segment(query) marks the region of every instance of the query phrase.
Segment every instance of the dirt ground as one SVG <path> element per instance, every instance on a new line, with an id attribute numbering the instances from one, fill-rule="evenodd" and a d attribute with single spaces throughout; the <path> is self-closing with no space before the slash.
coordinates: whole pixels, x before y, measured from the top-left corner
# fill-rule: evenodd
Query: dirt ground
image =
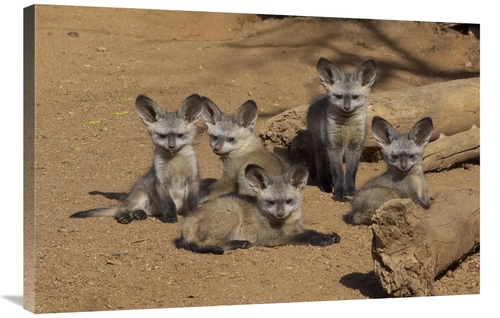
<path id="1" fill-rule="evenodd" d="M 341 217 L 349 211 L 349 202 L 337 202 L 317 188 L 307 186 L 303 206 L 305 227 L 324 232 L 337 232 L 342 238 L 340 243 L 328 247 L 288 246 L 231 251 L 221 256 L 199 255 L 175 248 L 172 241 L 179 235 L 179 224 L 165 224 L 154 218 L 123 225 L 110 218 L 68 219 L 73 212 L 112 204 L 149 168 L 152 158 L 152 143 L 134 109 L 134 100 L 138 94 L 146 94 L 172 112 L 191 93 L 209 96 L 223 111 L 232 112 L 248 99 L 253 99 L 260 109 L 256 134 L 265 120 L 287 109 L 306 104 L 323 91 L 316 73 L 316 61 L 323 56 L 349 72 L 370 57 L 376 61 L 378 72 L 372 93 L 479 76 L 479 39 L 473 32 L 435 23 L 290 17 L 280 19 L 250 15 L 37 5 L 36 10 L 36 116 L 35 131 L 36 251 L 24 259 L 33 262 L 37 280 L 27 273 L 25 281 L 28 290 L 35 290 L 36 299 L 25 295 L 25 304 L 37 313 L 204 306 L 382 298 L 387 297 L 376 277 L 370 252 L 372 233 L 370 227 L 346 225 Z M 478 252 L 435 282 L 437 295 L 479 294 L 480 257 Z M 427 174 L 429 193 L 448 193 L 463 186 L 479 190 L 480 165 L 465 165 L 452 170 Z M 200 119 L 200 132 L 194 144 L 202 178 L 217 178 L 222 174 L 221 163 L 212 151 Z M 357 185 L 384 171 L 384 163 L 360 163 Z"/>

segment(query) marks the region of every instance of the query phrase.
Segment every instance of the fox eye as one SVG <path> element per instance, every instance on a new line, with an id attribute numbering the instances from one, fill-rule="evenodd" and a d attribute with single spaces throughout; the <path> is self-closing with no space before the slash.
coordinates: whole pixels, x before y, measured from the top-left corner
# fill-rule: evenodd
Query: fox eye
<path id="1" fill-rule="evenodd" d="M 230 137 L 226 138 L 226 141 L 229 142 L 233 142 L 234 140 L 234 138 L 233 137 Z"/>
<path id="2" fill-rule="evenodd" d="M 270 205 L 274 205 L 275 203 L 275 201 L 269 200 L 266 202 Z"/>
<path id="3" fill-rule="evenodd" d="M 340 94 L 334 94 L 333 96 L 338 99 L 342 99 L 342 95 Z"/>
<path id="4" fill-rule="evenodd" d="M 408 155 L 409 159 L 414 159 L 415 155 L 414 154 L 410 154 Z"/>
<path id="5" fill-rule="evenodd" d="M 355 100 L 360 96 L 358 95 L 352 95 L 351 98 Z"/>
<path id="6" fill-rule="evenodd" d="M 392 154 L 391 157 L 392 160 L 397 160 L 398 159 L 398 155 Z"/>
<path id="7" fill-rule="evenodd" d="M 292 199 L 287 199 L 286 202 L 286 204 L 291 204 L 292 203 Z"/>
<path id="8" fill-rule="evenodd" d="M 210 139 L 212 140 L 216 140 L 217 138 L 218 137 L 214 135 L 210 135 Z"/>
<path id="9" fill-rule="evenodd" d="M 158 137 L 162 139 L 164 139 L 168 136 L 165 134 L 157 134 Z"/>
<path id="10" fill-rule="evenodd" d="M 180 133 L 178 134 L 177 135 L 178 138 L 183 138 L 184 136 L 184 134 Z"/>

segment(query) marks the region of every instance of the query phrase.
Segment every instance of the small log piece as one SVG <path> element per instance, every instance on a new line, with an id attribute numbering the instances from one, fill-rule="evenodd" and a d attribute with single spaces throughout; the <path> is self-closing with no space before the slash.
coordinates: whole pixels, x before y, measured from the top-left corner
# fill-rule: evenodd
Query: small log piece
<path id="1" fill-rule="evenodd" d="M 480 153 L 480 139 L 479 128 L 474 125 L 471 129 L 449 136 L 442 134 L 435 140 L 427 145 L 422 161 L 423 170 L 426 172 L 431 171 L 439 171 L 453 167 L 455 164 L 474 161 L 479 159 Z"/>
<path id="2" fill-rule="evenodd" d="M 395 297 L 412 296 L 427 296 L 434 295 L 433 281 L 452 267 L 462 261 L 479 247 L 479 192 L 471 189 L 459 189 L 449 195 L 437 194 L 432 198 L 430 210 L 425 210 L 408 199 L 397 199 L 386 202 L 379 208 L 373 217 L 373 226 L 372 257 L 374 261 L 374 270 L 386 292 Z"/>

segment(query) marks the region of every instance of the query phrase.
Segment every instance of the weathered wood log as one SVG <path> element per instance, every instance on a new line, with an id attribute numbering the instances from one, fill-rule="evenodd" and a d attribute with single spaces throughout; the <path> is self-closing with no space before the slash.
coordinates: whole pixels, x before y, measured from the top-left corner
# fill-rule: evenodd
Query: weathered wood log
<path id="1" fill-rule="evenodd" d="M 479 158 L 480 148 L 480 141 L 479 128 L 473 125 L 472 128 L 466 131 L 449 136 L 442 134 L 435 140 L 427 145 L 423 158 L 422 165 L 425 172 L 432 171 L 438 171 L 449 168 L 458 163 L 470 162 Z"/>
<path id="2" fill-rule="evenodd" d="M 376 147 L 376 142 L 371 133 L 371 120 L 374 115 L 380 116 L 387 120 L 399 131 L 409 131 L 418 119 L 429 115 L 433 120 L 434 126 L 434 133 L 431 141 L 442 133 L 449 136 L 469 129 L 474 125 L 479 127 L 479 84 L 479 78 L 470 78 L 392 91 L 373 93 L 368 98 L 368 133 L 365 147 Z M 284 148 L 288 148 L 299 131 L 304 130 L 306 126 L 306 116 L 309 105 L 302 105 L 286 111 L 267 120 L 260 132 L 259 136 L 267 145 Z M 297 148 L 301 148 L 303 143 L 307 143 L 307 139 L 303 140 L 299 136 Z"/>
<path id="3" fill-rule="evenodd" d="M 479 193 L 469 189 L 460 189 L 447 196 L 443 195 L 437 196 L 431 204 L 431 209 L 425 210 L 408 199 L 401 199 L 391 200 L 383 204 L 374 215 L 372 229 L 373 233 L 372 250 L 372 255 L 374 262 L 374 270 L 386 292 L 395 297 L 412 296 L 425 296 L 434 295 L 433 282 L 451 267 L 462 261 L 479 247 Z"/>

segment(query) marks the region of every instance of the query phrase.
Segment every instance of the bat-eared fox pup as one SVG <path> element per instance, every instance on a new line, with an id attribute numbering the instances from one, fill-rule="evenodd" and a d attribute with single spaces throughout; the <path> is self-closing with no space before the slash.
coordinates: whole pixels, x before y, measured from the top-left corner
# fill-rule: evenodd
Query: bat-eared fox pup
<path id="1" fill-rule="evenodd" d="M 119 223 L 126 224 L 135 219 L 142 220 L 150 216 L 156 216 L 164 223 L 175 223 L 178 219 L 177 214 L 189 215 L 197 210 L 200 179 L 196 157 L 191 144 L 197 132 L 197 123 L 203 109 L 201 96 L 194 94 L 184 100 L 176 112 L 169 113 L 145 95 L 138 95 L 135 104 L 136 111 L 148 130 L 154 144 L 153 164 L 148 173 L 141 178 L 133 187 L 125 199 L 117 205 L 74 213 L 71 217 L 76 218 L 114 216 Z"/>
<path id="2" fill-rule="evenodd" d="M 175 240 L 176 247 L 199 253 L 223 254 L 225 250 L 240 249 L 248 248 L 253 245 L 268 246 L 308 244 L 318 246 L 324 246 L 339 242 L 340 238 L 337 234 L 324 234 L 308 229 L 302 229 L 302 217 L 301 206 L 303 194 L 303 189 L 307 183 L 308 171 L 302 164 L 294 164 L 282 175 L 274 176 L 259 166 L 251 164 L 244 169 L 245 181 L 254 194 L 250 196 L 233 193 L 217 197 L 200 205 L 198 212 L 192 216 L 184 218 L 181 230 L 181 237 Z"/>
<path id="3" fill-rule="evenodd" d="M 220 110 L 216 104 L 206 97 L 202 97 L 204 106 L 202 116 L 207 127 L 207 133 L 210 138 L 210 144 L 214 153 L 219 157 L 223 164 L 223 175 L 206 189 L 201 189 L 200 202 L 205 202 L 220 195 L 235 192 L 242 194 L 253 195 L 246 182 L 240 182 L 245 180 L 245 167 L 249 164 L 255 164 L 265 169 L 274 175 L 283 174 L 288 166 L 276 155 L 272 152 L 266 149 L 262 142 L 254 135 L 253 130 L 258 117 L 258 112 L 257 107 L 254 101 L 250 100 L 240 106 L 234 115 L 225 114 Z"/>
<path id="4" fill-rule="evenodd" d="M 366 126 L 367 110 L 366 101 L 376 76 L 376 68 L 373 60 L 369 60 L 360 65 L 353 73 L 344 73 L 326 59 L 320 58 L 317 65 L 317 72 L 323 86 L 326 90 L 326 94 L 318 96 L 309 107 L 307 115 L 307 129 L 310 133 L 310 148 L 309 155 L 310 183 L 319 185 L 320 190 L 324 192 L 333 192 L 334 199 L 341 200 L 346 196 L 352 196 L 356 189 L 355 184 L 356 174 L 366 135 Z M 343 165 L 344 161 L 346 168 L 345 177 Z"/>
<path id="5" fill-rule="evenodd" d="M 372 223 L 371 219 L 377 208 L 387 201 L 398 198 L 410 198 L 425 209 L 429 209 L 429 198 L 427 194 L 427 185 L 422 166 L 422 159 L 425 147 L 431 138 L 433 127 L 432 119 L 427 117 L 420 120 L 412 127 L 409 133 L 400 134 L 385 120 L 375 115 L 372 122 L 373 135 L 380 146 L 388 170 L 383 174 L 372 179 L 362 186 L 353 198 L 351 212 L 345 216 L 345 221 L 352 224 L 363 224 L 368 225 Z"/>

